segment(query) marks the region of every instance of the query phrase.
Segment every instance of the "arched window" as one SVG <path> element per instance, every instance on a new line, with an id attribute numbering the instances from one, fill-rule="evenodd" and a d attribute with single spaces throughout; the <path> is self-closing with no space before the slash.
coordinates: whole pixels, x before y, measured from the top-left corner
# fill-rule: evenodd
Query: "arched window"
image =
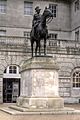
<path id="1" fill-rule="evenodd" d="M 17 67 L 15 66 L 9 66 L 9 73 L 12 74 L 16 74 L 17 72 Z"/>
<path id="2" fill-rule="evenodd" d="M 75 88 L 79 88 L 80 86 L 80 71 L 77 71 L 73 73 L 73 87 Z"/>
<path id="3" fill-rule="evenodd" d="M 5 74 L 19 74 L 19 67 L 15 65 L 11 65 L 7 67 L 4 71 Z"/>
<path id="4" fill-rule="evenodd" d="M 8 71 L 5 69 L 4 72 L 5 73 Z"/>

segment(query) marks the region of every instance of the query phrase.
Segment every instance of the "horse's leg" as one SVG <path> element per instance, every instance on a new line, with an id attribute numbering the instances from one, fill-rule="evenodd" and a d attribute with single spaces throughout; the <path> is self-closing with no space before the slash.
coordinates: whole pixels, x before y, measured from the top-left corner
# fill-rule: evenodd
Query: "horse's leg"
<path id="1" fill-rule="evenodd" d="M 41 49 L 40 39 L 39 41 L 39 45 L 38 43 L 39 49 L 39 55 L 41 55 L 40 47 Z"/>
<path id="2" fill-rule="evenodd" d="M 36 40 L 36 45 L 35 52 L 35 56 L 37 56 L 37 52 L 38 46 L 38 42 Z"/>
<path id="3" fill-rule="evenodd" d="M 33 43 L 34 43 L 31 39 L 31 46 L 32 56 L 33 58 Z"/>
<path id="4" fill-rule="evenodd" d="M 46 55 L 46 38 L 44 38 L 44 55 Z"/>

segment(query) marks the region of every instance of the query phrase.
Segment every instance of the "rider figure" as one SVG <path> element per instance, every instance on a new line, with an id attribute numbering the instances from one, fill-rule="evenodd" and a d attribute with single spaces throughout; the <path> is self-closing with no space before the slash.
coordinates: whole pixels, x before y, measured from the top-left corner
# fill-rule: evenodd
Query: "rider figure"
<path id="1" fill-rule="evenodd" d="M 41 17 L 40 10 L 41 10 L 38 5 L 35 9 L 35 13 L 36 12 L 33 17 L 32 25 L 33 29 L 34 32 L 33 32 L 35 36 L 36 32 L 36 28 L 40 22 L 41 21 Z"/>

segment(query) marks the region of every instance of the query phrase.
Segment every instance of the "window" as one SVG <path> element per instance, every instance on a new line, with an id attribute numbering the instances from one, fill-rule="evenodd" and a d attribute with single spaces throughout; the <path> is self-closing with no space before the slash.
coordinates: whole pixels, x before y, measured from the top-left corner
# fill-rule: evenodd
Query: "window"
<path id="1" fill-rule="evenodd" d="M 79 0 L 77 0 L 75 3 L 75 13 L 78 9 L 79 11 Z"/>
<path id="2" fill-rule="evenodd" d="M 75 32 L 75 40 L 78 41 L 79 41 L 79 30 Z"/>
<path id="3" fill-rule="evenodd" d="M 10 66 L 9 69 L 9 73 L 12 74 L 16 74 L 17 72 L 17 67 L 15 66 Z"/>
<path id="4" fill-rule="evenodd" d="M 28 32 L 24 31 L 24 37 L 30 38 L 30 32 Z"/>
<path id="5" fill-rule="evenodd" d="M 53 4 L 49 4 L 49 8 L 50 8 L 52 12 L 54 17 L 56 17 L 56 15 L 57 5 Z"/>
<path id="6" fill-rule="evenodd" d="M 0 0 L 0 13 L 6 13 L 7 1 L 5 0 Z"/>
<path id="7" fill-rule="evenodd" d="M 74 73 L 73 74 L 73 87 L 75 88 L 79 88 L 80 86 L 80 72 L 78 71 Z"/>
<path id="8" fill-rule="evenodd" d="M 57 36 L 57 34 L 51 33 L 49 35 L 50 41 L 49 42 L 49 46 L 57 46 L 57 40 L 56 42 Z"/>
<path id="9" fill-rule="evenodd" d="M 50 35 L 49 33 L 50 39 L 57 39 L 57 34 L 50 33 Z"/>
<path id="10" fill-rule="evenodd" d="M 0 30 L 0 36 L 6 36 L 6 30 Z"/>
<path id="11" fill-rule="evenodd" d="M 24 1 L 24 15 L 32 15 L 33 13 L 33 3 L 31 2 Z"/>
<path id="12" fill-rule="evenodd" d="M 8 75 L 11 74 L 19 74 L 19 67 L 15 65 L 12 65 L 8 66 L 6 69 L 5 67 L 4 73 Z"/>
<path id="13" fill-rule="evenodd" d="M 4 72 L 5 73 L 8 71 L 5 69 Z"/>

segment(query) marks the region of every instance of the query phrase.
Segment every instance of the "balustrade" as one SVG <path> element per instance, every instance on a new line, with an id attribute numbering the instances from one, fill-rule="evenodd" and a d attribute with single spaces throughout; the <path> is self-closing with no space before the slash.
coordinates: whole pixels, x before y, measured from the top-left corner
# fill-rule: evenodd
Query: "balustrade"
<path id="1" fill-rule="evenodd" d="M 68 40 L 54 39 L 48 39 L 46 45 L 47 43 L 46 47 L 47 45 L 47 51 L 48 53 L 52 51 L 55 53 L 63 53 L 72 54 L 74 53 L 77 54 L 75 53 L 79 54 L 80 52 L 80 42 L 76 42 L 75 40 Z M 9 36 L 0 36 L 0 49 L 4 49 L 6 46 L 6 49 L 12 48 L 10 49 L 14 48 L 12 49 L 16 48 L 17 49 L 22 49 L 26 51 L 31 51 L 30 46 L 30 38 L 29 37 L 27 38 L 28 37 L 23 37 Z M 44 46 L 44 41 L 42 40 L 41 39 L 41 43 L 42 51 Z M 35 44 L 34 45 L 35 47 Z"/>

